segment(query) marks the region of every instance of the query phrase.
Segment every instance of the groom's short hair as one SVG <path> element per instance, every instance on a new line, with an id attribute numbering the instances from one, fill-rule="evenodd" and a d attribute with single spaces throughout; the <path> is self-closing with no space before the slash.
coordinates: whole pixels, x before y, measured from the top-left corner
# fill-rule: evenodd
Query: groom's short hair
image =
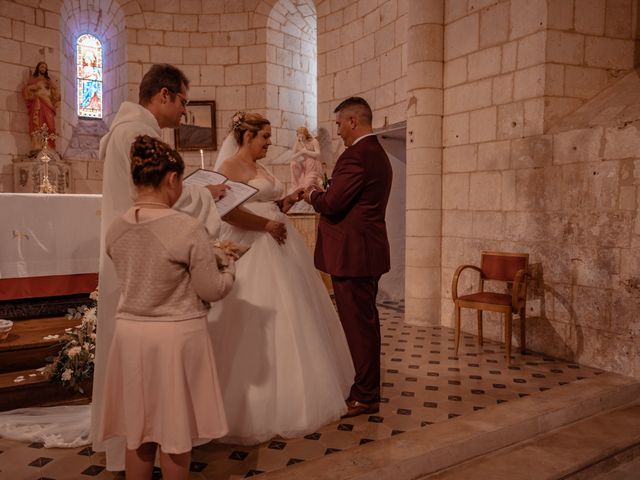
<path id="1" fill-rule="evenodd" d="M 347 98 L 343 101 L 334 109 L 334 113 L 337 113 L 343 110 L 352 110 L 355 116 L 357 116 L 360 122 L 368 125 L 372 125 L 372 109 L 364 98 L 355 96 Z"/>

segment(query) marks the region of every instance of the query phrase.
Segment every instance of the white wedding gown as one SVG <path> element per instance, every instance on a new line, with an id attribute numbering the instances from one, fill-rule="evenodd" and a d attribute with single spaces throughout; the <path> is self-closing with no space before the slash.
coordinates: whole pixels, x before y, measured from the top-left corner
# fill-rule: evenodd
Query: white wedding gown
<path id="1" fill-rule="evenodd" d="M 244 204 L 247 209 L 259 215 L 285 222 L 287 226 L 287 242 L 279 246 L 268 233 L 242 230 L 223 223 L 220 236 L 252 247 L 237 263 L 235 287 L 224 300 L 213 304 L 209 315 L 210 327 L 230 431 L 223 441 L 246 444 L 260 443 L 275 436 L 296 437 L 309 433 L 339 418 L 346 410 L 345 401 L 354 377 L 354 371 L 346 340 L 334 308 L 303 240 L 273 202 L 283 196 L 282 185 L 273 178 L 259 177 L 249 183 L 260 191 Z M 0 437 L 27 442 L 42 442 L 47 448 L 72 448 L 90 444 L 90 405 L 55 407 L 39 407 L 0 412 Z"/>
<path id="2" fill-rule="evenodd" d="M 277 435 L 287 438 L 305 435 L 339 418 L 346 410 L 345 401 L 354 377 L 354 371 L 347 343 L 336 312 L 304 241 L 273 201 L 283 197 L 283 185 L 274 178 L 264 175 L 248 182 L 260 191 L 244 204 L 244 208 L 260 216 L 284 222 L 287 226 L 287 241 L 281 246 L 266 232 L 250 231 L 223 224 L 219 237 L 250 246 L 249 251 L 236 263 L 236 281 L 232 290 L 223 300 L 213 304 L 209 314 L 210 328 L 230 432 L 222 441 L 227 443 L 254 444 L 265 441 Z"/>

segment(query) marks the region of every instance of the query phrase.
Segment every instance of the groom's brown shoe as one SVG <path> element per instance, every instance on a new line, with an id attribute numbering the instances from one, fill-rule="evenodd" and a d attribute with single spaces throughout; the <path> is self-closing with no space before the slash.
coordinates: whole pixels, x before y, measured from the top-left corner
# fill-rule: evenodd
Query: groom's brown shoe
<path id="1" fill-rule="evenodd" d="M 348 418 L 358 416 L 358 415 L 379 413 L 379 402 L 364 403 L 354 400 L 347 400 L 348 411 L 341 418 Z"/>

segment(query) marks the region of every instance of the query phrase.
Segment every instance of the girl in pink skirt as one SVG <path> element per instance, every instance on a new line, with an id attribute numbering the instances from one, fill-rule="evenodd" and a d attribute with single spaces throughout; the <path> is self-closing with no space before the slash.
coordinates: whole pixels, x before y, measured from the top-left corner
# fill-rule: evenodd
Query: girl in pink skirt
<path id="1" fill-rule="evenodd" d="M 134 206 L 112 224 L 106 235 L 106 252 L 113 261 L 121 286 L 121 295 L 117 309 L 115 330 L 107 361 L 103 411 L 98 437 L 103 440 L 117 436 L 125 437 L 127 446 L 125 464 L 127 479 L 150 479 L 158 447 L 161 468 L 165 479 L 188 479 L 193 441 L 219 438 L 227 433 L 227 425 L 206 318 L 210 303 L 225 297 L 233 285 L 235 269 L 233 259 L 215 250 L 205 227 L 195 219 L 171 208 L 181 194 L 184 163 L 179 154 L 161 141 L 146 135 L 137 137 L 131 149 L 131 173 L 137 196 Z"/>

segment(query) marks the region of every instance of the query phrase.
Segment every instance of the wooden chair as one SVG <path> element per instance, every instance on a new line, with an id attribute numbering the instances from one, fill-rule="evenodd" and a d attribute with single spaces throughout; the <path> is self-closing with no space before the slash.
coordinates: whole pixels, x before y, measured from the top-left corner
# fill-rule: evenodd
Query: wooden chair
<path id="1" fill-rule="evenodd" d="M 510 363 L 512 327 L 512 314 L 517 313 L 520 319 L 520 342 L 521 352 L 525 353 L 526 345 L 525 323 L 526 315 L 526 303 L 528 268 L 528 253 L 512 253 L 483 251 L 481 255 L 481 266 L 463 265 L 457 268 L 453 277 L 452 286 L 452 296 L 455 308 L 455 352 L 458 353 L 461 332 L 460 315 L 461 308 L 477 309 L 478 337 L 478 344 L 483 345 L 482 320 L 482 314 L 483 310 L 498 312 L 504 314 L 505 328 L 505 343 L 507 363 Z M 458 282 L 460 274 L 466 269 L 473 269 L 480 273 L 479 292 L 458 296 Z M 507 282 L 507 285 L 511 284 L 511 294 L 484 291 L 484 280 Z"/>

